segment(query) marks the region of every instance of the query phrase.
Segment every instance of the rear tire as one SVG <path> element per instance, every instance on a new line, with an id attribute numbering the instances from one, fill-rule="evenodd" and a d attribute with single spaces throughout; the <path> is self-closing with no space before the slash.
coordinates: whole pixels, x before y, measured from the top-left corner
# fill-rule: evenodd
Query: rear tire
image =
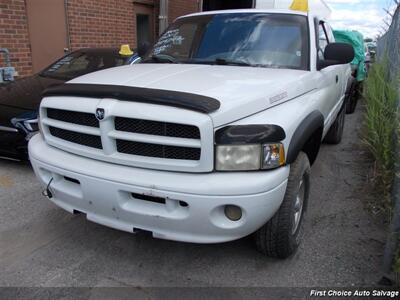
<path id="1" fill-rule="evenodd" d="M 285 196 L 280 208 L 273 218 L 262 227 L 254 234 L 257 250 L 267 256 L 283 259 L 287 258 L 294 254 L 301 242 L 303 230 L 303 222 L 308 202 L 310 186 L 310 164 L 308 158 L 305 153 L 300 152 L 295 162 L 291 166 L 290 174 L 288 180 Z"/>
<path id="2" fill-rule="evenodd" d="M 324 141 L 329 144 L 340 144 L 340 143 L 342 139 L 344 129 L 345 117 L 346 113 L 344 108 L 342 108 L 342 109 L 337 117 L 335 121 L 329 130 L 326 136 Z"/>

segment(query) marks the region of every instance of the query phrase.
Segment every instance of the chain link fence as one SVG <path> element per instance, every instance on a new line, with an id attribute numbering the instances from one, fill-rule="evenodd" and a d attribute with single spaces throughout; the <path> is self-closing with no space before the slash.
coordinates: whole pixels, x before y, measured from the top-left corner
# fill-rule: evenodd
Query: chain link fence
<path id="1" fill-rule="evenodd" d="M 400 151 L 399 147 L 400 143 L 400 130 L 397 130 L 394 135 L 395 147 L 394 152 L 396 163 L 394 168 L 395 170 L 395 176 L 392 189 L 393 217 L 391 224 L 384 255 L 383 273 L 384 272 L 383 282 L 390 277 L 395 259 L 400 260 L 400 245 L 399 241 L 400 237 Z M 400 111 L 400 4 L 399 4 L 393 16 L 391 25 L 388 30 L 382 37 L 378 39 L 377 46 L 377 53 L 378 61 L 383 62 L 387 61 L 388 73 L 388 79 L 394 83 L 398 91 L 398 100 L 397 105 Z M 396 281 L 400 281 L 398 277 Z"/>
<path id="2" fill-rule="evenodd" d="M 393 16 L 391 25 L 387 32 L 380 38 L 378 39 L 377 46 L 377 51 L 378 59 L 382 61 L 387 58 L 389 63 L 388 63 L 390 79 L 395 80 L 400 85 L 399 79 L 400 69 L 400 4 L 396 10 Z"/>

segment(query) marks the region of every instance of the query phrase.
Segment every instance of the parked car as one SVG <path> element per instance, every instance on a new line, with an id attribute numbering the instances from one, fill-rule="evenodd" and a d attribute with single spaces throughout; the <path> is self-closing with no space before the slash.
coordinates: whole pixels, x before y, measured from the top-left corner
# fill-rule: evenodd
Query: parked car
<path id="1" fill-rule="evenodd" d="M 355 56 L 353 61 L 351 62 L 352 74 L 349 78 L 349 82 L 347 91 L 346 96 L 346 113 L 350 114 L 354 113 L 359 99 L 362 95 L 363 89 L 363 83 L 367 75 L 367 63 L 366 59 L 370 59 L 369 52 L 367 55 L 363 35 L 359 32 L 355 31 L 343 30 L 334 30 L 333 32 L 336 41 L 340 42 L 347 43 L 352 46 L 355 52 Z"/>
<path id="2" fill-rule="evenodd" d="M 148 231 L 156 238 L 197 243 L 218 243 L 236 240 L 254 233 L 257 249 L 269 256 L 287 258 L 295 252 L 302 238 L 304 219 L 309 199 L 311 166 L 316 160 L 322 141 L 334 144 L 341 142 L 345 117 L 345 92 L 354 51 L 351 45 L 333 42 L 331 27 L 316 13 L 293 10 L 247 9 L 199 13 L 178 18 L 163 34 L 141 64 L 120 67 L 83 76 L 63 85 L 46 90 L 40 109 L 41 134 L 33 137 L 29 144 L 29 154 L 35 172 L 50 200 L 71 213 L 83 213 L 89 220 L 127 232 Z"/>
<path id="3" fill-rule="evenodd" d="M 371 63 L 373 63 L 375 61 L 377 48 L 376 42 L 375 42 L 371 41 L 373 42 L 368 42 L 366 43 L 371 57 Z"/>
<path id="4" fill-rule="evenodd" d="M 89 49 L 82 49 L 68 54 L 45 69 L 35 75 L 0 85 L 0 156 L 3 156 L 16 159 L 23 159 L 27 158 L 27 142 L 33 134 L 37 133 L 38 127 L 37 113 L 42 96 L 42 93 L 47 87 L 59 85 L 76 77 L 92 72 L 122 65 L 136 63 L 140 59 L 137 54 L 131 54 L 128 50 L 127 55 L 119 55 L 119 49 L 109 48 L 93 48 Z"/>
<path id="5" fill-rule="evenodd" d="M 368 74 L 371 62 L 371 54 L 367 45 L 367 44 L 364 45 L 365 57 L 365 64 L 366 74 L 368 77 Z"/>

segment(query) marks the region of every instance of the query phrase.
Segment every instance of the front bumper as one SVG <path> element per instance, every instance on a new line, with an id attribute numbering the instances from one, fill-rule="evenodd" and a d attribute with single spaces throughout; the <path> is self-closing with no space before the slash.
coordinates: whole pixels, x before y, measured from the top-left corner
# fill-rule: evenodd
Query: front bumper
<path id="1" fill-rule="evenodd" d="M 50 200 L 70 213 L 79 212 L 85 213 L 88 220 L 130 233 L 139 230 L 151 231 L 155 238 L 198 243 L 214 243 L 225 242 L 242 238 L 256 231 L 272 217 L 281 205 L 286 189 L 289 167 L 285 167 L 272 171 L 265 172 L 215 173 L 200 174 L 169 172 L 136 168 L 103 162 L 74 155 L 47 145 L 39 134 L 31 139 L 29 146 L 30 159 L 35 172 L 44 187 L 53 179 L 50 186 L 54 197 Z M 243 216 L 239 221 L 233 222 L 224 216 L 224 205 L 235 205 L 242 208 Z M 145 199 L 139 199 L 136 195 L 146 195 Z"/>

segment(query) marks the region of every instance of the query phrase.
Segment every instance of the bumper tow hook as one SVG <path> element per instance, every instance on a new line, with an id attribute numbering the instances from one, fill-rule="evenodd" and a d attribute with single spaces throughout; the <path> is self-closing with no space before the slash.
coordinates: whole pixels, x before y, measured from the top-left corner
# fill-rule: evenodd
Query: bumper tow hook
<path id="1" fill-rule="evenodd" d="M 53 178 L 51 178 L 46 187 L 42 192 L 42 195 L 48 198 L 49 199 L 53 198 L 53 193 L 50 188 L 50 186 L 53 180 Z"/>

